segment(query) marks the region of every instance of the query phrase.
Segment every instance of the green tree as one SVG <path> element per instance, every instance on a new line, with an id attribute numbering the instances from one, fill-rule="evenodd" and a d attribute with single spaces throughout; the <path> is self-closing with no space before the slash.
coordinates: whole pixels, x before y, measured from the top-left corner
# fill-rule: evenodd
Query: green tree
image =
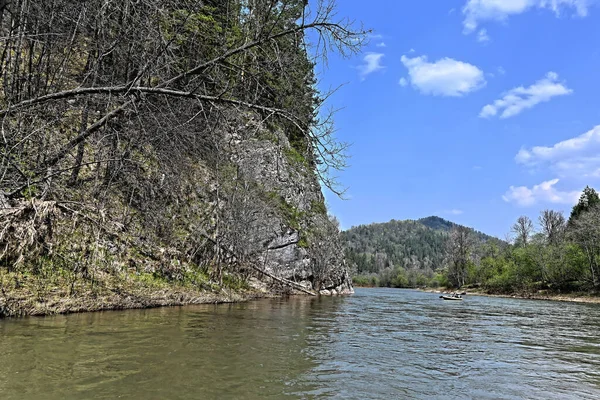
<path id="1" fill-rule="evenodd" d="M 594 207 L 581 214 L 575 219 L 570 228 L 570 235 L 573 241 L 578 244 L 585 254 L 587 259 L 591 282 L 594 287 L 600 286 L 600 207 Z"/>
<path id="2" fill-rule="evenodd" d="M 573 208 L 570 216 L 569 223 L 570 224 L 579 217 L 582 213 L 591 209 L 592 208 L 600 205 L 600 197 L 596 191 L 596 190 L 588 186 L 586 186 L 577 204 Z"/>

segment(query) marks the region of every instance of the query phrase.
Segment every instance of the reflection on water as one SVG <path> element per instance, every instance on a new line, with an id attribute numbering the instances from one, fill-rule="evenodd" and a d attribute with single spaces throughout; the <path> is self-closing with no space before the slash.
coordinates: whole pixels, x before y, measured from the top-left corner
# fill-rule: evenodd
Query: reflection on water
<path id="1" fill-rule="evenodd" d="M 97 313 L 0 321 L 0 399 L 153 399 L 364 398 L 533 399 L 600 399 L 600 306 L 478 297 L 470 297 L 462 302 L 443 302 L 436 294 L 384 289 L 378 290 L 358 290 L 354 297 L 313 299 L 309 298 L 274 299 L 234 305 L 203 306 Z"/>

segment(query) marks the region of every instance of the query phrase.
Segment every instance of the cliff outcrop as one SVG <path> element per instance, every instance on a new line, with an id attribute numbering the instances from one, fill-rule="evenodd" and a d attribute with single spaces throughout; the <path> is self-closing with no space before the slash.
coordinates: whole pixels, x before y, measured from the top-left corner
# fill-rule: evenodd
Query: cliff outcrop
<path id="1" fill-rule="evenodd" d="M 349 23 L 335 20 L 333 3 L 322 2 L 312 11 L 303 0 L 279 2 L 246 1 L 128 0 L 116 2 L 91 2 L 10 0 L 1 6 L 0 81 L 1 157 L 0 176 L 0 315 L 32 314 L 233 300 L 284 292 L 335 294 L 351 292 L 336 222 L 327 213 L 320 185 L 332 187 L 328 171 L 343 166 L 344 145 L 336 141 L 330 117 L 320 109 L 327 97 L 317 91 L 314 70 L 317 56 L 334 49 L 346 54 L 358 51 L 367 33 L 353 30 Z M 316 34 L 315 48 L 309 46 L 309 29 Z"/>

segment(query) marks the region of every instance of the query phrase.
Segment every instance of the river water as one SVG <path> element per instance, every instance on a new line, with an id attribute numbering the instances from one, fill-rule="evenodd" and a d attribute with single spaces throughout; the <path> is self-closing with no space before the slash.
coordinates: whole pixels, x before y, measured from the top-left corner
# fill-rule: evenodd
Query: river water
<path id="1" fill-rule="evenodd" d="M 374 399 L 600 399 L 600 305 L 594 305 L 468 296 L 463 302 L 443 301 L 435 294 L 404 290 L 358 289 L 355 296 L 340 298 L 309 298 L 271 299 L 242 304 L 201 306 L 82 314 L 0 321 L 0 399 L 254 399 L 307 398 Z"/>

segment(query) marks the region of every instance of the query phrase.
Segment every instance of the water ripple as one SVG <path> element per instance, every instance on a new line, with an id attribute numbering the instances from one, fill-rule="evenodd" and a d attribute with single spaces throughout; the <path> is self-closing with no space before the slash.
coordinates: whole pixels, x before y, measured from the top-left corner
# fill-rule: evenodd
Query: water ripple
<path id="1" fill-rule="evenodd" d="M 312 299 L 308 298 L 273 299 L 244 304 L 139 310 L 0 321 L 0 392 L 2 400 L 59 399 L 279 399 L 283 398 L 372 399 L 600 399 L 600 306 L 468 296 L 463 302 L 443 302 L 437 295 L 413 291 L 375 289 L 359 290 L 353 297 Z"/>

